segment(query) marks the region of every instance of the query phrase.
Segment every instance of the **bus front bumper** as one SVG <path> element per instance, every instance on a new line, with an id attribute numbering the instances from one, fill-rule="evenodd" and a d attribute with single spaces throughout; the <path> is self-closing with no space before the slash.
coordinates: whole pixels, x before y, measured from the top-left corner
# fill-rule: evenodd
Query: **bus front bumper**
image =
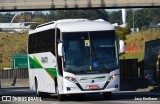
<path id="1" fill-rule="evenodd" d="M 120 83 L 119 77 L 118 77 L 113 80 L 109 82 L 92 83 L 74 83 L 67 80 L 66 79 L 63 87 L 63 94 L 70 94 L 85 93 L 97 93 L 108 92 L 112 92 L 119 91 L 120 86 L 119 82 Z M 91 86 L 94 85 L 92 86 L 97 85 L 101 87 L 98 89 L 91 89 L 87 88 L 87 86 Z"/>

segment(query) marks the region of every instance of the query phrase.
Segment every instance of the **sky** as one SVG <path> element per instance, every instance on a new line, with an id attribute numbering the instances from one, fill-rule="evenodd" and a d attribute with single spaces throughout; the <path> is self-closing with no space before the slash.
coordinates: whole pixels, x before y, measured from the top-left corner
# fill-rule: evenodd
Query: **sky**
<path id="1" fill-rule="evenodd" d="M 118 11 L 122 9 L 120 9 L 104 9 L 109 12 Z"/>

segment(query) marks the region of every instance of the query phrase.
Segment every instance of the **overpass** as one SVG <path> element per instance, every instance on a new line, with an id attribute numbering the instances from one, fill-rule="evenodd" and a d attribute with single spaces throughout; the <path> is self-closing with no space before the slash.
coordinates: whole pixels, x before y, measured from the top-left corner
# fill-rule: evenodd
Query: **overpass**
<path id="1" fill-rule="evenodd" d="M 12 11 L 29 10 L 41 10 L 58 9 L 64 9 L 87 8 L 122 8 L 135 7 L 133 8 L 140 7 L 159 7 L 160 5 L 160 0 L 0 0 L 0 11 Z"/>

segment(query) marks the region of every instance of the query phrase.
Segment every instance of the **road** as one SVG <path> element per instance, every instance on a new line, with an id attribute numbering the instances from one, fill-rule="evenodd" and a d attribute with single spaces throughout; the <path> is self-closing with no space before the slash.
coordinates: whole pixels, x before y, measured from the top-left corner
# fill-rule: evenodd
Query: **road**
<path id="1" fill-rule="evenodd" d="M 52 95 L 48 98 L 44 98 L 40 99 L 43 101 L 34 102 L 36 101 L 31 102 L 17 101 L 19 102 L 15 101 L 11 102 L 5 101 L 0 102 L 0 104 L 22 104 L 20 103 L 27 104 L 76 104 L 74 103 L 79 104 L 107 104 L 105 103 L 114 104 L 140 104 L 138 103 L 147 104 L 160 104 L 160 92 L 146 92 L 128 91 L 120 91 L 112 94 L 112 98 L 109 100 L 104 100 L 101 94 L 92 94 L 86 95 L 83 99 L 78 97 L 79 96 L 74 96 L 70 97 L 68 96 L 66 101 L 60 103 L 55 95 Z M 36 96 L 35 92 L 31 91 L 28 87 L 10 87 L 6 88 L 1 88 L 0 91 L 0 100 L 2 100 L 2 96 L 11 96 L 16 98 L 20 97 L 24 98 L 31 97 L 36 97 Z M 148 98 L 149 100 L 146 99 Z M 152 97 L 152 101 L 151 99 Z M 138 100 L 135 100 L 136 99 Z"/>

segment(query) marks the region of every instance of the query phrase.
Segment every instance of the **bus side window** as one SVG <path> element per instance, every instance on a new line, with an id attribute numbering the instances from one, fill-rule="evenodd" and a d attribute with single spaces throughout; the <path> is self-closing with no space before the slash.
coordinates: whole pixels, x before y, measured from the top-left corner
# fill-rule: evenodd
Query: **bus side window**
<path id="1" fill-rule="evenodd" d="M 55 55 L 55 30 L 51 29 L 53 30 L 44 31 L 34 34 L 30 35 L 29 38 L 29 44 L 28 42 L 29 48 L 29 54 L 33 53 L 48 52 L 52 52 L 53 55 Z"/>
<path id="2" fill-rule="evenodd" d="M 36 43 L 35 38 L 36 40 L 36 34 L 33 34 L 32 37 L 33 40 L 32 45 L 33 48 L 32 53 L 35 53 L 36 49 Z"/>
<path id="3" fill-rule="evenodd" d="M 38 37 L 39 39 L 38 34 L 34 34 L 35 38 L 34 36 L 35 40 L 34 38 L 35 45 L 34 43 L 34 53 L 37 53 L 38 49 Z"/>
<path id="4" fill-rule="evenodd" d="M 47 34 L 48 34 L 47 37 L 48 35 L 47 40 L 47 51 L 48 49 L 51 53 L 52 52 L 53 55 L 55 55 L 55 30 L 49 30 Z"/>
<path id="5" fill-rule="evenodd" d="M 41 48 L 40 52 L 45 52 L 45 32 L 43 32 L 39 35 L 41 35 L 41 38 L 40 41 L 41 39 L 40 44 Z"/>
<path id="6" fill-rule="evenodd" d="M 55 44 L 54 46 L 55 40 L 55 34 L 54 30 L 50 30 L 46 31 L 43 35 L 43 45 L 42 43 L 43 47 L 43 52 L 52 52 L 53 55 L 55 55 Z"/>
<path id="7" fill-rule="evenodd" d="M 43 46 L 44 42 L 44 34 L 45 36 L 44 32 L 41 32 L 39 35 L 40 39 L 39 40 L 39 51 L 37 52 L 44 52 L 44 44 Z"/>
<path id="8" fill-rule="evenodd" d="M 32 46 L 32 37 L 31 39 L 32 36 L 30 34 L 29 38 L 28 49 L 28 53 L 31 54 L 33 49 Z"/>

